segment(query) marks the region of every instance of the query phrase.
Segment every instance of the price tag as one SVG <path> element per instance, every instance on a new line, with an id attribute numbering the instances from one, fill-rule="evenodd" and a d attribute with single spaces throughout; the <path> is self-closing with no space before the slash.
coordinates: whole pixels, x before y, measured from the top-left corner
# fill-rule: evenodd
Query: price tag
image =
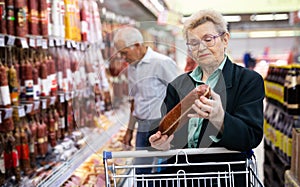
<path id="1" fill-rule="evenodd" d="M 29 46 L 31 47 L 35 47 L 36 46 L 35 39 L 33 38 L 29 38 Z"/>
<path id="2" fill-rule="evenodd" d="M 18 106 L 18 113 L 19 117 L 24 117 L 26 115 L 25 111 L 24 106 L 20 106 L 19 108 Z"/>
<path id="3" fill-rule="evenodd" d="M 63 39 L 61 39 L 60 43 L 62 44 L 60 45 L 65 45 L 65 40 Z"/>
<path id="4" fill-rule="evenodd" d="M 37 38 L 36 41 L 36 45 L 37 47 L 42 46 L 42 39 L 41 38 Z"/>
<path id="5" fill-rule="evenodd" d="M 80 43 L 77 43 L 76 48 L 76 50 L 80 50 Z"/>
<path id="6" fill-rule="evenodd" d="M 34 110 L 38 110 L 40 105 L 40 101 L 34 101 Z"/>
<path id="7" fill-rule="evenodd" d="M 31 112 L 32 112 L 33 106 L 33 104 L 26 104 L 26 112 L 27 114 Z"/>
<path id="8" fill-rule="evenodd" d="M 55 40 L 56 46 L 60 46 L 61 45 L 60 40 L 59 38 L 55 38 Z"/>
<path id="9" fill-rule="evenodd" d="M 51 39 L 49 39 L 49 47 L 54 47 L 54 41 L 51 37 Z"/>
<path id="10" fill-rule="evenodd" d="M 69 93 L 66 93 L 65 96 L 66 101 L 69 101 L 70 99 Z"/>
<path id="11" fill-rule="evenodd" d="M 71 41 L 72 46 L 73 48 L 77 48 L 77 43 L 75 41 Z"/>
<path id="12" fill-rule="evenodd" d="M 14 45 L 15 41 L 15 37 L 13 36 L 8 36 L 8 40 L 7 45 L 12 46 Z"/>
<path id="13" fill-rule="evenodd" d="M 29 48 L 26 38 L 21 38 L 21 42 L 22 48 Z"/>
<path id="14" fill-rule="evenodd" d="M 51 97 L 50 100 L 50 105 L 54 105 L 56 100 L 56 99 L 55 95 L 54 97 Z"/>
<path id="15" fill-rule="evenodd" d="M 83 51 L 85 50 L 85 45 L 86 44 L 82 43 L 80 45 L 80 50 Z"/>
<path id="16" fill-rule="evenodd" d="M 101 49 L 105 49 L 105 43 L 103 41 L 101 44 Z"/>
<path id="17" fill-rule="evenodd" d="M 48 48 L 47 43 L 47 39 L 42 39 L 42 47 L 43 49 L 47 49 Z"/>
<path id="18" fill-rule="evenodd" d="M 4 119 L 7 119 L 11 117 L 12 115 L 13 109 L 11 108 L 7 109 L 5 109 L 5 115 Z"/>
<path id="19" fill-rule="evenodd" d="M 71 42 L 70 41 L 66 41 L 67 47 L 67 48 L 71 48 Z"/>
<path id="20" fill-rule="evenodd" d="M 0 47 L 5 47 L 5 36 L 1 35 L 0 36 Z"/>
<path id="21" fill-rule="evenodd" d="M 47 107 L 47 99 L 43 99 L 41 100 L 42 104 L 42 109 L 46 109 Z"/>
<path id="22" fill-rule="evenodd" d="M 60 101 L 61 103 L 65 102 L 64 94 L 60 94 Z"/>

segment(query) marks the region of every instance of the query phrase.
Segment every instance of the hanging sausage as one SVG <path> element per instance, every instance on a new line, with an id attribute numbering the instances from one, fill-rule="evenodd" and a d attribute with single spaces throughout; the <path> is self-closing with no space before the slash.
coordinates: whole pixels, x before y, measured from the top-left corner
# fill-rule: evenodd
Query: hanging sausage
<path id="1" fill-rule="evenodd" d="M 26 24 L 27 24 L 26 19 L 26 13 L 27 5 L 25 1 L 26 0 L 15 0 L 14 7 L 15 5 L 16 15 L 16 21 L 15 25 L 16 29 L 16 36 L 23 37 L 25 37 L 27 35 L 27 31 Z"/>
<path id="2" fill-rule="evenodd" d="M 6 4 L 5 0 L 0 0 L 0 33 L 3 34 L 7 34 L 6 23 Z"/>
<path id="3" fill-rule="evenodd" d="M 39 21 L 38 16 L 39 16 L 38 13 L 39 1 L 33 0 L 29 0 L 28 7 L 29 5 L 29 16 L 28 14 L 29 20 L 28 22 L 29 26 L 29 34 L 34 35 L 39 35 L 38 22 L 39 24 L 38 19 Z"/>
<path id="4" fill-rule="evenodd" d="M 15 35 L 15 17 L 14 13 L 15 9 L 14 4 L 14 0 L 6 0 L 6 24 L 7 34 L 11 35 Z"/>
<path id="5" fill-rule="evenodd" d="M 44 36 L 45 37 L 49 36 L 48 35 L 48 20 L 49 22 L 48 13 L 48 7 L 47 0 L 40 0 L 39 3 L 39 8 L 38 6 L 39 12 L 39 31 L 40 35 Z"/>

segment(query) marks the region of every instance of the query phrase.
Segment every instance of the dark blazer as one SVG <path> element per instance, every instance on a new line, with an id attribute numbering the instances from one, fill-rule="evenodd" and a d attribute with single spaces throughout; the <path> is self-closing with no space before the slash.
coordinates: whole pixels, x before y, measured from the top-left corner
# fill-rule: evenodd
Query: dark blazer
<path id="1" fill-rule="evenodd" d="M 200 134 L 198 143 L 198 147 L 224 147 L 231 150 L 244 151 L 248 151 L 258 146 L 263 137 L 263 100 L 265 96 L 263 78 L 256 72 L 240 66 L 231 62 L 231 61 L 228 57 L 222 71 L 223 77 L 221 76 L 214 90 L 214 91 L 220 95 L 225 113 L 224 126 L 224 130 L 222 134 L 211 124 L 210 125 L 208 120 L 204 120 Z M 179 76 L 168 85 L 166 96 L 162 108 L 162 117 L 177 104 L 196 86 L 196 82 L 189 76 L 189 72 Z M 171 142 L 172 148 L 183 148 L 187 146 L 188 129 L 188 125 L 185 125 L 175 133 L 173 141 Z M 217 143 L 213 143 L 209 135 L 215 135 L 221 140 Z"/>

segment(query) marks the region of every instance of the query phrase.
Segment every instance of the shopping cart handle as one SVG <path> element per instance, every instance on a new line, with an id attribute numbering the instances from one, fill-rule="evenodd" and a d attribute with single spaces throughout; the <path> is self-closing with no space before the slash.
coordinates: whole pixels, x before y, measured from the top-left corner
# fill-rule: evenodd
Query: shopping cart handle
<path id="1" fill-rule="evenodd" d="M 103 151 L 103 159 L 107 160 L 108 159 L 112 159 L 112 152 L 110 151 Z"/>
<path id="2" fill-rule="evenodd" d="M 232 151 L 225 148 L 220 148 L 222 147 L 216 148 L 200 148 L 194 149 L 196 148 L 182 149 L 178 149 L 163 151 L 150 151 L 146 150 L 128 151 L 123 151 L 111 152 L 103 151 L 103 159 L 122 158 L 141 157 L 163 156 L 185 155 L 205 154 L 211 154 L 230 153 L 241 153 L 238 151 Z"/>

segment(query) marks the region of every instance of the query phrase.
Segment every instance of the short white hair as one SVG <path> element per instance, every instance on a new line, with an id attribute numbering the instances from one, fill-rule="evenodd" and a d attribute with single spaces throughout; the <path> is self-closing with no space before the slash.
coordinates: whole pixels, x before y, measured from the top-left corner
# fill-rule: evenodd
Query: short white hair
<path id="1" fill-rule="evenodd" d="M 125 47 L 128 47 L 133 45 L 137 43 L 141 43 L 140 44 L 144 42 L 143 36 L 142 36 L 141 32 L 137 29 L 133 27 L 125 26 L 127 27 L 123 27 L 117 30 L 114 36 L 113 42 L 116 43 L 121 40 L 122 41 L 125 43 Z"/>

